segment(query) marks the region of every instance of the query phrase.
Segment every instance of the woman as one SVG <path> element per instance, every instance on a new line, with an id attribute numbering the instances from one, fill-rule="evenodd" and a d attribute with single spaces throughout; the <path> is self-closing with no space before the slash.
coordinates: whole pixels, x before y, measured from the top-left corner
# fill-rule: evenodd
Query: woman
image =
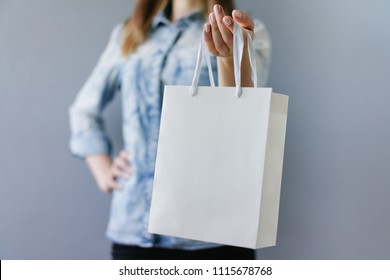
<path id="1" fill-rule="evenodd" d="M 196 61 L 199 39 L 204 36 L 207 48 L 213 55 L 213 72 L 218 72 L 219 86 L 234 86 L 232 42 L 233 19 L 253 35 L 256 47 L 259 81 L 265 82 L 269 60 L 269 42 L 267 32 L 260 21 L 255 24 L 247 13 L 233 9 L 232 0 L 158 0 L 137 0 L 132 18 L 115 28 L 112 33 L 107 47 L 91 75 L 79 93 L 70 110 L 70 115 L 72 134 L 70 146 L 72 153 L 85 159 L 101 191 L 108 193 L 113 192 L 110 218 L 107 233 L 108 238 L 113 242 L 112 258 L 117 259 L 254 259 L 254 251 L 251 250 L 165 236 L 152 235 L 147 232 L 147 228 L 158 137 L 162 100 L 163 84 L 190 85 Z M 117 91 L 122 95 L 122 110 L 124 149 L 113 161 L 110 157 L 110 142 L 105 132 L 101 113 Z M 242 86 L 252 86 L 249 60 L 246 50 L 243 57 L 242 76 Z M 199 84 L 208 85 L 207 69 L 203 67 Z M 208 15 L 209 22 L 205 23 Z"/>

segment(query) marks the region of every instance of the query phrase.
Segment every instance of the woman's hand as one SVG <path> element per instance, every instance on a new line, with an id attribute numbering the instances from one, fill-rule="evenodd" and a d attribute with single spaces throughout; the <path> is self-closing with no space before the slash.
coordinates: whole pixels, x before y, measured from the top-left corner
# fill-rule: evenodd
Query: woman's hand
<path id="1" fill-rule="evenodd" d="M 233 19 L 243 28 L 248 30 L 253 40 L 254 34 L 254 22 L 248 13 L 238 10 L 234 10 L 231 17 L 226 15 L 221 5 L 215 5 L 212 12 L 209 16 L 209 22 L 204 25 L 203 35 L 204 37 L 206 46 L 210 53 L 217 57 L 218 66 L 219 86 L 235 86 L 233 60 L 233 38 L 234 24 Z M 251 70 L 248 52 L 246 46 L 243 55 L 241 71 L 241 86 L 246 87 L 252 87 L 253 83 L 251 77 Z M 246 32 L 244 32 L 244 44 L 246 45 Z"/>
<path id="2" fill-rule="evenodd" d="M 251 17 L 247 13 L 237 10 L 233 10 L 232 17 L 226 15 L 221 5 L 215 5 L 212 12 L 209 16 L 209 23 L 206 23 L 204 27 L 204 36 L 206 45 L 210 53 L 216 56 L 221 57 L 232 57 L 233 53 L 233 36 L 234 24 L 233 19 L 243 28 L 249 31 L 253 39 L 254 22 Z M 244 36 L 246 36 L 246 32 L 244 32 Z"/>
<path id="3" fill-rule="evenodd" d="M 87 163 L 93 174 L 97 184 L 100 190 L 105 193 L 109 193 L 117 189 L 121 189 L 124 187 L 115 181 L 117 178 L 121 178 L 128 179 L 132 174 L 131 165 L 130 167 L 131 158 L 129 154 L 125 151 L 121 151 L 117 157 L 112 161 L 108 155 L 96 155 L 87 157 Z"/>

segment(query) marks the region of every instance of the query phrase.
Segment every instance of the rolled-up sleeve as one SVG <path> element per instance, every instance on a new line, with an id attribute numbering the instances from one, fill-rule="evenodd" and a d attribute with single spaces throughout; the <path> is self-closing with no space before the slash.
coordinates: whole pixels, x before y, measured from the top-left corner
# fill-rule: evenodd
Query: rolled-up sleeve
<path id="1" fill-rule="evenodd" d="M 255 26 L 254 31 L 254 43 L 256 55 L 257 74 L 258 78 L 258 86 L 265 86 L 268 78 L 269 69 L 270 65 L 271 57 L 271 41 L 269 35 L 265 26 L 260 20 L 254 19 Z"/>
<path id="2" fill-rule="evenodd" d="M 70 126 L 71 130 L 70 147 L 72 154 L 78 157 L 83 158 L 89 155 L 100 154 L 111 154 L 111 142 L 106 132 L 102 116 L 102 112 L 105 107 L 111 100 L 120 86 L 119 79 L 119 65 L 123 58 L 121 54 L 120 47 L 122 25 L 118 25 L 112 31 L 108 44 L 91 74 L 81 89 L 72 105 L 70 106 L 69 110 Z"/>

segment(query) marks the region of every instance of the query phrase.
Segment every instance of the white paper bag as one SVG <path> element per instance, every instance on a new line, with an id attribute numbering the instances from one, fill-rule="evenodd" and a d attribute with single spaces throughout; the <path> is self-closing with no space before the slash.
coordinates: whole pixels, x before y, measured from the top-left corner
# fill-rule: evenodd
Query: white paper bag
<path id="1" fill-rule="evenodd" d="M 200 48 L 196 73 L 192 87 L 186 86 L 169 86 L 165 87 L 153 191 L 149 222 L 149 232 L 153 233 L 255 249 L 275 245 L 277 229 L 288 101 L 288 96 L 273 93 L 271 88 L 241 88 L 239 77 L 240 62 L 238 58 L 242 53 L 243 46 L 242 31 L 235 29 L 235 58 L 236 88 L 228 87 L 197 87 L 200 66 L 204 55 L 204 47 Z M 256 86 L 253 45 L 250 49 L 252 60 L 253 76 Z"/>

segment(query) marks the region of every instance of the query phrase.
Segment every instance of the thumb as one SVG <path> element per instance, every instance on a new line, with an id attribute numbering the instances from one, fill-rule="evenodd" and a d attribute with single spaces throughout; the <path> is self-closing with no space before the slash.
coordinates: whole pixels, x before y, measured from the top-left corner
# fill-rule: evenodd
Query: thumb
<path id="1" fill-rule="evenodd" d="M 249 14 L 240 10 L 234 10 L 232 14 L 233 17 L 236 22 L 241 25 L 241 27 L 253 32 L 254 30 L 254 23 L 252 19 Z"/>

